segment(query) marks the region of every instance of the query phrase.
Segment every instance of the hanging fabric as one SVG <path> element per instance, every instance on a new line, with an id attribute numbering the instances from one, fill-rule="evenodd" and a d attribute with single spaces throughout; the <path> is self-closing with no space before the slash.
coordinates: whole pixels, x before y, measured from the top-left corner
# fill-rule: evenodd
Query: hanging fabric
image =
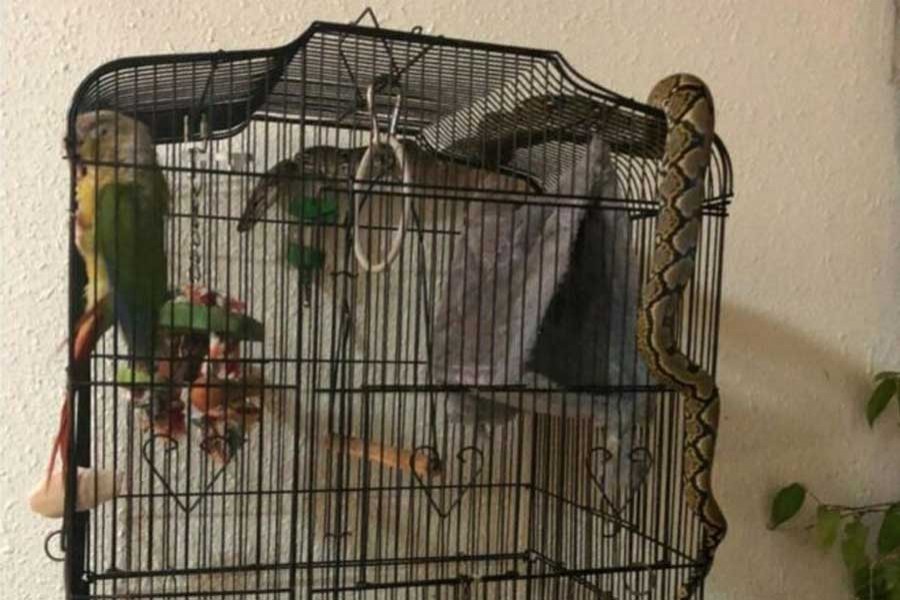
<path id="1" fill-rule="evenodd" d="M 646 382 L 646 369 L 635 352 L 635 314 L 625 308 L 636 299 L 638 285 L 637 258 L 631 255 L 629 214 L 623 211 L 591 210 L 592 198 L 613 198 L 616 194 L 616 177 L 608 146 L 597 135 L 573 168 L 561 174 L 559 183 L 548 189 L 545 196 L 532 196 L 514 210 L 499 203 L 472 212 L 460 243 L 456 244 L 436 311 L 432 371 L 435 382 L 469 389 L 447 394 L 448 417 L 460 423 L 504 423 L 521 410 L 541 414 L 611 420 L 608 409 L 598 403 L 599 393 L 577 389 Z M 637 396 L 628 420 L 641 419 L 648 409 L 646 396 Z M 597 344 L 608 339 L 617 343 Z"/>

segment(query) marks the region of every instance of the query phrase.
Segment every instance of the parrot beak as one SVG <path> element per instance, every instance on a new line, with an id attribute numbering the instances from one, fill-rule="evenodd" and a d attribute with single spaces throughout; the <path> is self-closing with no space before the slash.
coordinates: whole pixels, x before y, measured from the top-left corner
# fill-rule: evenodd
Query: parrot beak
<path id="1" fill-rule="evenodd" d="M 64 157 L 66 159 L 72 159 L 75 154 L 75 145 L 74 141 L 69 136 L 63 137 Z"/>
<path id="2" fill-rule="evenodd" d="M 78 152 L 78 146 L 77 141 L 67 136 L 63 140 L 65 154 L 64 158 L 70 161 L 74 166 L 79 177 L 84 176 L 86 173 L 87 169 Z"/>

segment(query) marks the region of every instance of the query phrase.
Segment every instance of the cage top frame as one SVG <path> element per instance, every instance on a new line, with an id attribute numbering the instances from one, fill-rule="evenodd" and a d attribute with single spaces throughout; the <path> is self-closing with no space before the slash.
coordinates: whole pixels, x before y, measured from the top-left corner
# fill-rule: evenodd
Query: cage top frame
<path id="1" fill-rule="evenodd" d="M 78 86 L 71 102 L 69 115 L 72 120 L 80 112 L 111 107 L 93 97 L 92 91 L 102 87 L 118 73 L 130 69 L 184 63 L 206 63 L 219 65 L 257 59 L 269 59 L 276 62 L 268 71 L 270 83 L 277 79 L 299 51 L 323 34 L 339 34 L 342 38 L 353 37 L 403 41 L 422 45 L 484 51 L 548 60 L 556 66 L 560 75 L 585 93 L 662 119 L 661 111 L 607 89 L 589 80 L 576 71 L 560 52 L 556 51 L 423 34 L 417 30 L 407 31 L 351 24 L 322 21 L 315 21 L 296 39 L 280 47 L 240 50 L 148 55 L 116 59 L 98 66 Z M 215 121 L 211 130 L 212 137 L 233 135 L 235 126 L 246 124 L 245 122 L 230 123 L 228 127 L 217 126 Z M 163 128 L 154 131 L 157 143 L 183 142 L 181 135 L 167 135 Z M 193 134 L 198 135 L 200 130 L 194 130 Z"/>
<path id="2" fill-rule="evenodd" d="M 403 133 L 421 138 L 433 135 L 436 122 L 497 91 L 496 85 L 506 85 L 511 77 L 522 77 L 523 72 L 505 71 L 508 65 L 540 66 L 542 77 L 552 73 L 555 94 L 589 99 L 600 114 L 596 121 L 579 123 L 583 139 L 598 127 L 616 151 L 642 158 L 659 159 L 665 137 L 665 118 L 661 111 L 592 82 L 575 70 L 559 51 L 450 38 L 420 33 L 381 28 L 373 17 L 375 26 L 314 21 L 302 35 L 280 48 L 141 56 L 117 59 L 95 68 L 77 88 L 69 112 L 69 135 L 73 133 L 77 114 L 100 109 L 115 109 L 147 123 L 158 145 L 205 139 L 224 139 L 238 134 L 253 120 L 265 119 L 361 129 L 368 127 L 363 96 L 369 83 L 384 92 L 402 78 L 423 82 L 418 107 L 407 106 L 406 115 L 419 114 L 420 119 L 406 118 Z M 712 195 L 721 201 L 733 196 L 730 160 L 722 140 L 716 138 L 714 164 L 719 172 L 717 189 Z M 451 84 L 441 83 L 442 71 L 453 61 L 459 63 L 461 55 L 464 65 L 472 72 L 465 92 L 457 95 Z M 467 120 L 482 118 L 493 108 L 507 109 L 524 97 L 516 90 L 517 98 L 493 99 L 474 110 Z M 384 103 L 376 107 L 379 119 L 388 120 L 392 108 L 390 95 L 382 92 Z M 392 47 L 397 43 L 406 49 L 405 63 L 395 61 Z M 334 95 L 314 100 L 312 89 L 322 90 L 330 86 Z M 342 48 L 356 48 L 356 65 L 351 66 Z M 530 95 L 547 94 L 546 79 L 542 88 L 530 89 Z M 359 65 L 359 47 L 364 49 L 369 64 Z"/>

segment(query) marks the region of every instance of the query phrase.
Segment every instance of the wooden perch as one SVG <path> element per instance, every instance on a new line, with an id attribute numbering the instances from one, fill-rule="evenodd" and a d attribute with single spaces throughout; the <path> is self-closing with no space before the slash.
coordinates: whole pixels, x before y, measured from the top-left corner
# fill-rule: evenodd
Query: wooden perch
<path id="1" fill-rule="evenodd" d="M 327 435 L 324 442 L 325 447 L 336 453 L 346 450 L 349 455 L 353 457 L 367 460 L 382 465 L 383 467 L 400 469 L 405 472 L 414 472 L 422 479 L 440 477 L 442 473 L 441 464 L 431 459 L 430 455 L 423 453 L 416 454 L 412 451 L 379 444 L 371 440 L 367 442 L 360 438 L 335 434 Z"/>

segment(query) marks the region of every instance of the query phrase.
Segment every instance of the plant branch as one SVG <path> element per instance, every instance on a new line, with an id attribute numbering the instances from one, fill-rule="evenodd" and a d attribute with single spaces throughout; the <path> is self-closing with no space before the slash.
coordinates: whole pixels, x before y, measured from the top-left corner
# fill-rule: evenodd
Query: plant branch
<path id="1" fill-rule="evenodd" d="M 889 502 L 858 506 L 849 506 L 833 504 L 824 504 L 823 506 L 831 510 L 840 512 L 842 517 L 851 516 L 862 516 L 867 514 L 887 512 L 890 507 L 897 503 L 897 501 Z"/>

